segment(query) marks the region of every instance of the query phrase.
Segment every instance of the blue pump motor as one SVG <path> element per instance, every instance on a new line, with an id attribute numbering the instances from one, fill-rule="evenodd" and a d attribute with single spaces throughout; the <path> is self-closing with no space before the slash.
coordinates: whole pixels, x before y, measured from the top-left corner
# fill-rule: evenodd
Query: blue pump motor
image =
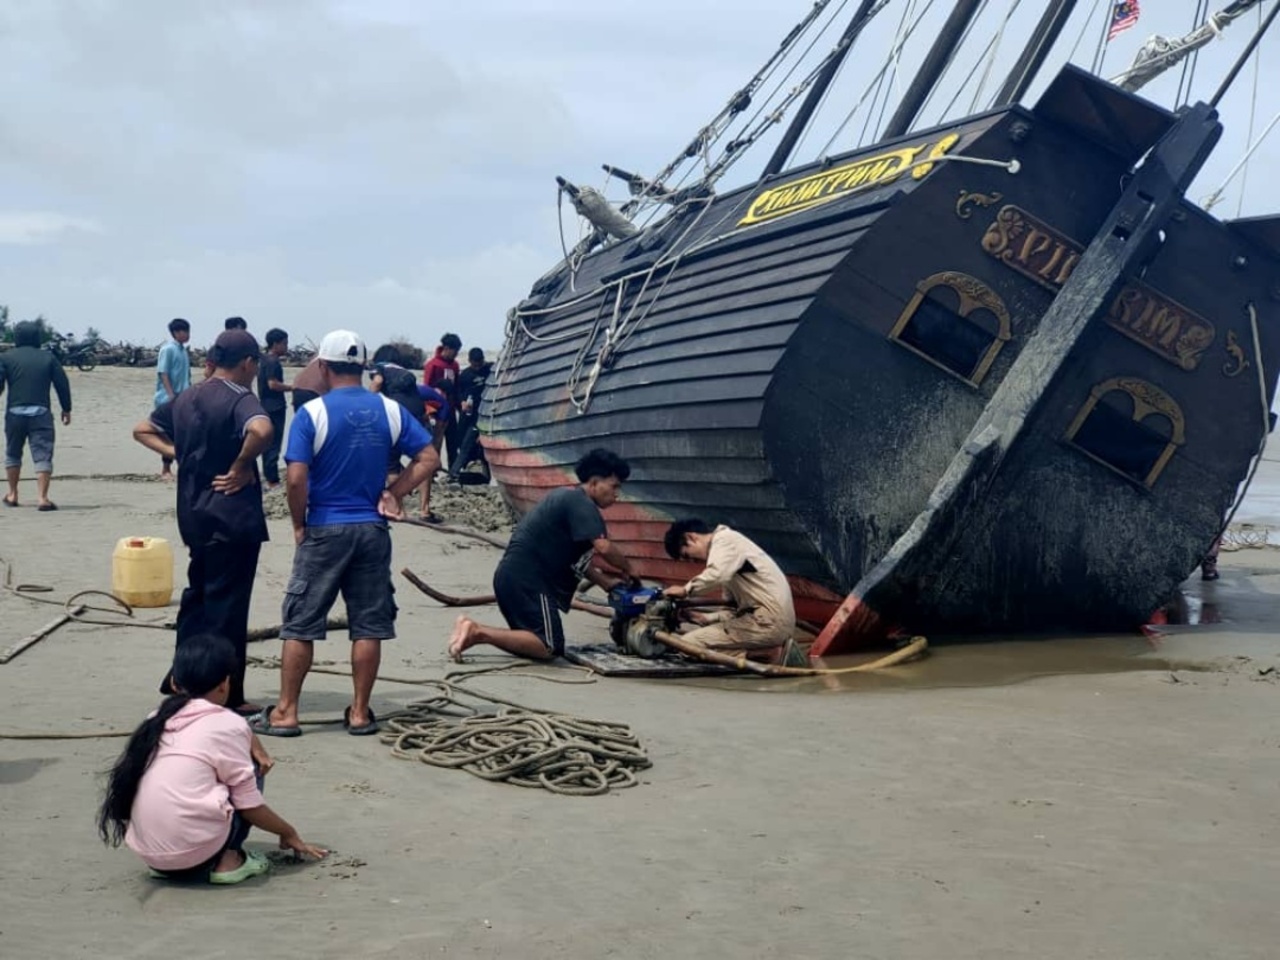
<path id="1" fill-rule="evenodd" d="M 645 611 L 647 604 L 654 599 L 662 594 L 662 590 L 658 587 L 644 587 L 636 589 L 629 589 L 621 587 L 616 587 L 608 593 L 609 604 L 618 619 L 630 619 L 641 616 Z"/>

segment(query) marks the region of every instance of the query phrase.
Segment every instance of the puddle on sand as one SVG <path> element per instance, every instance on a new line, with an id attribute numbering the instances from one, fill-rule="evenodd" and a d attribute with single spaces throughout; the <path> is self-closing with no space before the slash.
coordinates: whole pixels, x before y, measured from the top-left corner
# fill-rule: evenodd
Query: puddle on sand
<path id="1" fill-rule="evenodd" d="M 1049 676 L 1102 674 L 1141 671 L 1204 670 L 1204 665 L 1178 662 L 1160 654 L 1144 636 L 1136 635 L 1023 639 L 1019 638 L 934 644 L 925 658 L 872 673 L 850 673 L 798 678 L 712 677 L 674 681 L 682 684 L 742 691 L 787 692 L 889 691 L 894 690 L 1000 686 Z M 824 666 L 837 669 L 868 663 L 887 654 L 882 650 L 857 655 L 825 658 Z"/>
<path id="2" fill-rule="evenodd" d="M 1146 671 L 1212 671 L 1218 668 L 1203 660 L 1209 650 L 1191 660 L 1170 656 L 1140 633 L 1112 635 L 1074 636 L 1021 636 L 949 642 L 944 638 L 931 638 L 930 653 L 921 660 L 871 673 L 852 673 L 800 678 L 712 677 L 669 680 L 663 682 L 742 691 L 791 692 L 885 691 L 958 687 L 986 687 L 1018 683 L 1043 677 Z M 1168 605 L 1150 618 L 1157 629 L 1175 627 L 1170 636 L 1185 635 L 1183 628 L 1229 623 L 1246 630 L 1252 628 L 1269 637 L 1274 634 L 1275 595 L 1280 593 L 1280 575 L 1268 569 L 1264 575 L 1250 574 L 1245 578 L 1227 571 L 1222 581 L 1183 588 Z M 871 662 L 889 653 L 879 649 L 854 656 L 826 658 L 824 666 L 837 669 Z M 1235 652 L 1243 650 L 1253 656 L 1271 656 L 1275 651 L 1269 639 L 1256 652 L 1235 642 Z M 1246 580 L 1253 590 L 1239 588 Z"/>
<path id="3" fill-rule="evenodd" d="M 1222 623 L 1224 618 L 1219 604 L 1192 593 L 1180 592 L 1169 604 L 1153 615 L 1151 622 L 1158 625 L 1164 624 L 1173 625 L 1205 625 Z"/>

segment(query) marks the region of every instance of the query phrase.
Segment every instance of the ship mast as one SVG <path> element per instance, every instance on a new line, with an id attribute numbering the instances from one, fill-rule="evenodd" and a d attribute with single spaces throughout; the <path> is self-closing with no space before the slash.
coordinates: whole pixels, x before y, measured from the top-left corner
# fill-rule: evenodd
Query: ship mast
<path id="1" fill-rule="evenodd" d="M 883 133 L 881 139 L 891 139 L 906 134 L 911 128 L 930 93 L 942 77 L 968 27 L 983 4 L 985 0 L 957 0 L 938 37 Z"/>
<path id="2" fill-rule="evenodd" d="M 1053 0 L 1045 10 L 1032 36 L 993 102 L 993 107 L 1002 107 L 1019 101 L 1035 78 L 1054 46 L 1061 32 L 1074 10 L 1077 0 Z"/>
<path id="3" fill-rule="evenodd" d="M 818 76 L 762 173 L 762 177 L 772 176 L 784 168 L 817 107 L 825 95 L 858 35 L 883 4 L 882 0 L 863 0 L 837 44 L 838 53 L 831 58 Z"/>

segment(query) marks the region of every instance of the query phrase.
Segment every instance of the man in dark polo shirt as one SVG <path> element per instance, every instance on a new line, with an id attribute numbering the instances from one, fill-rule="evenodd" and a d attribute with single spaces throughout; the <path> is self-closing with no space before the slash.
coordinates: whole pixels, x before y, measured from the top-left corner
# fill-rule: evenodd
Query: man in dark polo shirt
<path id="1" fill-rule="evenodd" d="M 558 611 L 568 611 L 579 579 L 586 578 L 608 590 L 622 581 L 594 566 L 591 561 L 597 555 L 622 572 L 624 578 L 634 578 L 630 562 L 608 538 L 605 522 L 600 511 L 616 503 L 621 485 L 631 475 L 628 463 L 610 450 L 594 449 L 581 458 L 574 469 L 581 484 L 552 491 L 519 522 L 493 577 L 494 593 L 508 628 L 488 626 L 465 616 L 458 617 L 447 650 L 452 659 L 460 660 L 464 651 L 479 644 L 488 644 L 515 655 L 543 661 L 563 654 L 565 640 Z"/>
<path id="2" fill-rule="evenodd" d="M 272 423 L 249 388 L 257 377 L 260 352 L 256 339 L 245 330 L 227 330 L 218 337 L 210 353 L 216 369 L 209 379 L 162 405 L 134 428 L 134 438 L 149 449 L 178 461 L 177 516 L 180 533 L 189 550 L 188 587 L 183 591 L 177 622 L 177 646 L 207 633 L 227 638 L 237 650 L 237 665 L 226 706 L 245 714 L 261 709 L 246 703 L 243 689 L 249 607 L 261 544 L 268 539 L 256 461 L 272 439 Z M 170 676 L 166 676 L 160 690 L 170 692 Z"/>
<path id="3" fill-rule="evenodd" d="M 258 393 L 261 404 L 271 421 L 274 436 L 263 457 L 263 476 L 269 489 L 275 489 L 280 484 L 279 465 L 280 455 L 285 436 L 286 406 L 285 394 L 293 389 L 283 381 L 283 370 L 280 358 L 286 354 L 289 348 L 288 333 L 280 328 L 272 328 L 265 334 L 266 350 L 260 362 L 258 374 Z"/>

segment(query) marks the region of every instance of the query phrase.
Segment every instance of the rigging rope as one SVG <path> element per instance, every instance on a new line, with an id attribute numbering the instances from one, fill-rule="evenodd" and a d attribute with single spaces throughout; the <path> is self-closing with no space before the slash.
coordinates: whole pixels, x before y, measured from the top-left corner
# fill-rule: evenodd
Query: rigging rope
<path id="1" fill-rule="evenodd" d="M 1109 35 L 1111 17 L 1112 3 L 1108 2 L 1105 7 L 1098 40 L 1090 70 L 1095 75 L 1100 75 L 1105 57 L 1106 50 L 1109 40 Z"/>
<path id="2" fill-rule="evenodd" d="M 1068 62 L 1074 62 L 1080 46 L 1088 30 L 1089 26 L 1097 12 L 1101 0 L 1095 0 L 1080 29 L 1075 42 L 1068 57 Z"/>
<path id="3" fill-rule="evenodd" d="M 967 24 L 959 42 L 952 51 L 944 65 L 938 81 L 926 96 L 918 115 L 922 117 L 942 85 L 942 80 L 951 67 L 959 51 L 965 47 L 969 37 L 988 6 L 988 0 L 983 0 L 977 11 Z M 960 85 L 961 89 L 968 83 L 976 69 L 976 65 L 964 82 Z M 1020 0 L 1014 0 L 1015 9 Z M 920 126 L 926 125 L 921 122 Z M 1003 33 L 1003 27 L 1000 32 Z"/>
<path id="4" fill-rule="evenodd" d="M 1175 106 L 1179 106 L 1189 101 L 1193 87 L 1195 70 L 1198 63 L 1199 50 L 1183 62 L 1176 98 L 1174 102 Z M 1191 25 L 1192 31 L 1203 22 L 1208 13 L 1209 0 L 1198 0 Z"/>
<path id="5" fill-rule="evenodd" d="M 1242 158 L 1230 172 L 1220 186 L 1201 202 L 1201 206 L 1208 211 L 1220 201 L 1225 190 L 1238 173 L 1246 169 L 1252 155 L 1277 125 L 1280 121 L 1280 113 L 1277 112 L 1259 138 L 1249 146 Z"/>
<path id="6" fill-rule="evenodd" d="M 1000 46 L 1009 23 L 1020 4 L 1022 0 L 1013 0 L 998 30 L 988 45 L 989 54 L 985 55 L 986 65 L 970 104 L 969 113 L 976 113 L 980 99 L 994 65 Z M 950 111 L 944 111 L 943 116 L 947 116 Z M 976 22 L 976 18 L 970 23 L 971 27 Z M 973 77 L 971 72 L 966 84 Z"/>
<path id="7" fill-rule="evenodd" d="M 1247 306 L 1251 328 L 1257 377 L 1260 393 L 1262 420 L 1262 429 L 1260 443 L 1251 466 L 1232 506 L 1218 531 L 1218 540 L 1224 536 L 1245 498 L 1258 469 L 1263 460 L 1271 428 L 1271 409 L 1267 393 L 1266 378 L 1263 365 L 1256 307 L 1251 301 Z"/>
<path id="8" fill-rule="evenodd" d="M 1254 66 L 1253 89 L 1250 107 L 1246 144 L 1252 140 L 1254 135 L 1259 88 L 1261 44 L 1254 54 Z M 1236 214 L 1237 218 L 1241 217 L 1243 205 L 1247 190 L 1247 183 L 1249 154 L 1245 155 L 1245 165 L 1242 175 L 1240 192 L 1238 197 Z M 1259 29 L 1262 24 L 1262 9 L 1259 5 L 1258 11 Z M 1268 126 L 1268 134 L 1272 127 Z M 1274 119 L 1271 126 L 1274 126 Z"/>
<path id="9" fill-rule="evenodd" d="M 831 0 L 816 0 L 806 16 L 792 28 L 774 53 L 749 81 L 730 98 L 718 115 L 700 129 L 683 151 L 672 160 L 650 181 L 648 187 L 631 202 L 638 208 L 656 192 L 667 188 L 667 182 L 682 165 L 696 157 L 702 157 L 705 169 L 711 146 L 722 137 L 735 117 L 750 105 L 760 87 L 769 82 L 782 62 L 825 11 Z M 847 0 L 841 0 L 842 7 Z M 776 95 L 776 89 L 769 97 Z"/>
<path id="10" fill-rule="evenodd" d="M 896 34 L 878 84 L 876 95 L 859 140 L 859 146 L 863 145 L 869 132 L 873 138 L 882 126 L 888 103 L 891 97 L 905 42 L 911 31 L 904 35 L 904 31 L 916 7 L 916 0 L 909 0 L 903 11 Z M 879 114 L 875 116 L 874 126 L 869 126 L 872 114 L 875 114 L 875 106 L 882 90 L 885 98 L 880 105 Z M 932 4 L 926 6 L 926 13 Z M 914 23 L 918 25 L 918 18 Z"/>
<path id="11" fill-rule="evenodd" d="M 888 60 L 885 61 L 861 97 L 848 113 L 824 146 L 820 152 L 820 156 L 828 155 L 836 141 L 841 136 L 848 125 L 854 118 L 874 89 L 876 93 L 870 109 L 873 113 L 879 96 L 879 91 L 888 68 Z M 919 25 L 921 20 L 932 5 L 932 0 L 921 15 L 909 28 L 903 42 L 911 36 Z M 864 123 L 864 130 L 858 142 L 861 143 L 866 131 Z"/>

